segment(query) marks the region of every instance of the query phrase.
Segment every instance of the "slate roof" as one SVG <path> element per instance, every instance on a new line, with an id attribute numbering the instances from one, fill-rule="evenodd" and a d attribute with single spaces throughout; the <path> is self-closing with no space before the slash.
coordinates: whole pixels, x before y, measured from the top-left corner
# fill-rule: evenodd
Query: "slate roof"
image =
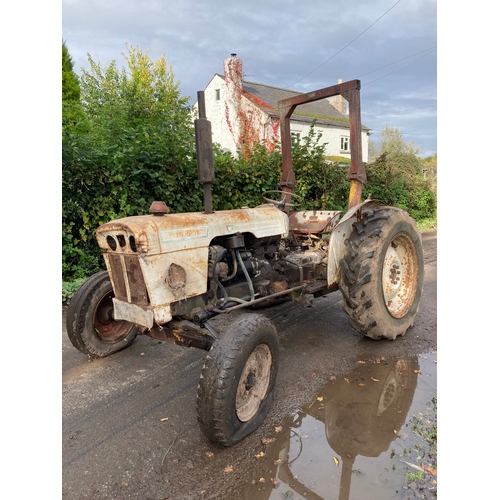
<path id="1" fill-rule="evenodd" d="M 293 120 L 312 123 L 315 118 L 318 124 L 349 128 L 349 123 L 348 114 L 344 115 L 331 106 L 326 98 L 318 101 L 297 106 L 291 118 Z M 243 81 L 243 94 L 262 110 L 274 117 L 279 117 L 278 102 L 280 100 L 301 94 L 300 92 L 288 90 L 254 82 Z M 369 128 L 362 125 L 362 130 L 369 130 Z"/>

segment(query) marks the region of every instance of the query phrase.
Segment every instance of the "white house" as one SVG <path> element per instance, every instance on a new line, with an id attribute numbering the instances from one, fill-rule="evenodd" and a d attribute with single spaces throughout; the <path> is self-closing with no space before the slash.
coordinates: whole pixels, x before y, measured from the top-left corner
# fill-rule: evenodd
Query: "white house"
<path id="1" fill-rule="evenodd" d="M 264 140 L 271 149 L 275 141 L 280 141 L 278 101 L 301 93 L 243 80 L 242 60 L 232 53 L 224 62 L 224 75 L 216 73 L 205 89 L 206 118 L 211 122 L 213 141 L 220 144 L 222 148 L 235 153 L 243 144 L 258 140 Z M 350 158 L 350 134 L 347 101 L 341 96 L 335 96 L 330 98 L 298 106 L 291 117 L 290 126 L 293 139 L 306 136 L 314 119 L 316 120 L 315 131 L 323 133 L 320 142 L 326 144 L 325 152 L 326 156 L 338 156 Z M 362 161 L 368 162 L 368 143 L 369 129 L 362 125 Z"/>

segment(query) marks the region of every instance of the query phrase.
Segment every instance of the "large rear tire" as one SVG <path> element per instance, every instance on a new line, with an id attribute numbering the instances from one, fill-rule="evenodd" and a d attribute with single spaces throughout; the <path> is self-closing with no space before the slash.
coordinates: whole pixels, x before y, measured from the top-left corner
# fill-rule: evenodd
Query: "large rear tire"
<path id="1" fill-rule="evenodd" d="M 384 207 L 363 215 L 361 221 L 353 223 L 353 232 L 346 241 L 347 249 L 344 257 L 340 262 L 342 273 L 339 288 L 343 294 L 343 308 L 349 316 L 349 322 L 359 333 L 374 339 L 394 339 L 400 335 L 404 335 L 413 324 L 422 294 L 424 267 L 423 250 L 420 235 L 416 228 L 415 222 L 405 211 L 392 207 Z"/>
<path id="2" fill-rule="evenodd" d="M 113 317 L 113 300 L 114 294 L 111 282 L 107 270 L 95 274 L 82 284 L 73 297 L 68 308 L 66 319 L 67 335 L 75 348 L 93 358 L 101 358 L 119 351 L 131 345 L 138 333 L 138 325 L 125 321 L 116 321 Z"/>
<path id="3" fill-rule="evenodd" d="M 276 329 L 269 319 L 260 314 L 244 314 L 229 326 L 213 344 L 207 356 L 199 382 L 197 398 L 197 416 L 200 429 L 209 440 L 223 446 L 230 446 L 242 440 L 258 428 L 264 420 L 270 408 L 278 367 L 279 345 Z"/>

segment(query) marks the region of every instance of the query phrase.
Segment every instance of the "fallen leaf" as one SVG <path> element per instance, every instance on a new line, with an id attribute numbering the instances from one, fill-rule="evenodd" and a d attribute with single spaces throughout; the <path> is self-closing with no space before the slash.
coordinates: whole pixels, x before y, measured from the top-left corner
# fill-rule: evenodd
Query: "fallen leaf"
<path id="1" fill-rule="evenodd" d="M 339 465 L 339 461 L 334 455 L 333 459 L 334 461 L 336 466 L 338 467 Z"/>
<path id="2" fill-rule="evenodd" d="M 170 419 L 167 417 L 160 419 L 161 422 L 167 421 Z"/>
<path id="3" fill-rule="evenodd" d="M 282 463 L 282 460 L 280 459 L 278 459 L 274 461 L 274 464 L 278 464 Z"/>
<path id="4" fill-rule="evenodd" d="M 264 456 L 265 455 L 264 452 L 260 452 L 260 453 L 254 456 L 257 458 L 259 458 Z"/>
<path id="5" fill-rule="evenodd" d="M 306 434 L 302 436 L 302 439 L 307 439 L 308 437 L 308 435 Z"/>
<path id="6" fill-rule="evenodd" d="M 261 438 L 261 441 L 262 445 L 267 445 L 275 441 L 277 439 L 275 438 Z M 277 430 L 276 432 L 278 432 Z"/>
<path id="7" fill-rule="evenodd" d="M 275 432 L 277 433 L 282 431 L 282 426 L 277 426 L 279 427 L 275 427 Z"/>
<path id="8" fill-rule="evenodd" d="M 316 372 L 312 372 L 311 377 L 316 377 Z"/>
<path id="9" fill-rule="evenodd" d="M 233 467 L 231 466 L 227 466 L 224 470 L 224 472 L 228 473 L 233 472 Z"/>
<path id="10" fill-rule="evenodd" d="M 169 481 L 169 479 L 165 479 L 165 483 L 168 483 Z"/>
<path id="11" fill-rule="evenodd" d="M 122 482 L 122 485 L 128 487 L 128 482 Z"/>
<path id="12" fill-rule="evenodd" d="M 370 377 L 371 380 L 377 382 L 379 382 L 379 380 L 374 378 L 375 377 Z"/>
<path id="13" fill-rule="evenodd" d="M 437 470 L 428 466 L 424 468 L 425 471 L 429 473 L 433 476 L 436 476 L 437 474 Z"/>
<path id="14" fill-rule="evenodd" d="M 344 379 L 347 383 L 351 383 L 350 382 L 348 378 L 344 378 Z"/>
<path id="15" fill-rule="evenodd" d="M 414 370 L 414 373 L 420 374 L 423 372 L 420 370 Z"/>
<path id="16" fill-rule="evenodd" d="M 270 478 L 270 482 L 274 485 L 278 484 L 277 483 L 276 479 L 274 478 Z"/>
<path id="17" fill-rule="evenodd" d="M 363 387 L 367 384 L 361 383 L 359 383 L 358 386 Z"/>
<path id="18" fill-rule="evenodd" d="M 336 380 L 336 375 L 335 377 L 334 375 L 330 377 L 330 380 L 333 380 L 331 381 Z"/>
<path id="19" fill-rule="evenodd" d="M 356 362 L 359 364 L 366 364 L 366 362 L 364 361 L 359 360 L 359 361 Z"/>
<path id="20" fill-rule="evenodd" d="M 322 397 L 317 397 L 318 402 L 319 401 L 323 401 L 324 398 Z"/>
<path id="21" fill-rule="evenodd" d="M 208 451 L 204 454 L 206 454 L 206 456 L 210 457 L 214 456 L 214 453 L 209 451 Z"/>
<path id="22" fill-rule="evenodd" d="M 396 429 L 395 428 L 393 432 L 395 432 L 393 433 L 397 435 L 398 434 L 398 430 Z"/>
<path id="23" fill-rule="evenodd" d="M 262 476 L 259 480 L 259 483 L 264 483 L 265 481 L 265 480 Z"/>
<path id="24" fill-rule="evenodd" d="M 289 490 L 290 491 L 288 491 L 284 494 L 283 495 L 284 498 L 286 499 L 292 496 L 293 494 L 293 492 Z"/>
<path id="25" fill-rule="evenodd" d="M 146 354 L 143 352 L 141 352 L 140 355 L 143 356 Z"/>

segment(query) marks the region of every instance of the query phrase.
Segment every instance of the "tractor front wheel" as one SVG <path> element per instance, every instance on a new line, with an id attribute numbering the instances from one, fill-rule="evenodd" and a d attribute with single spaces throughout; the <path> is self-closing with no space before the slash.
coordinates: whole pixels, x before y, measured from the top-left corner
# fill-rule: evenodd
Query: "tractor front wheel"
<path id="1" fill-rule="evenodd" d="M 361 334 L 374 339 L 386 338 L 393 339 L 400 335 L 404 335 L 409 327 L 413 326 L 414 318 L 417 312 L 422 293 L 424 270 L 424 264 L 422 243 L 414 221 L 405 211 L 392 207 L 385 207 L 364 214 L 360 221 L 353 224 L 353 230 L 346 242 L 347 247 L 344 258 L 340 262 L 342 277 L 339 287 L 343 295 L 343 306 L 349 317 L 350 324 Z"/>
<path id="2" fill-rule="evenodd" d="M 260 314 L 244 314 L 228 327 L 213 344 L 207 356 L 199 382 L 197 398 L 197 412 L 199 427 L 208 439 L 223 446 L 230 446 L 240 441 L 258 428 L 264 420 L 270 408 L 278 367 L 279 344 L 276 329 L 269 319 Z"/>

